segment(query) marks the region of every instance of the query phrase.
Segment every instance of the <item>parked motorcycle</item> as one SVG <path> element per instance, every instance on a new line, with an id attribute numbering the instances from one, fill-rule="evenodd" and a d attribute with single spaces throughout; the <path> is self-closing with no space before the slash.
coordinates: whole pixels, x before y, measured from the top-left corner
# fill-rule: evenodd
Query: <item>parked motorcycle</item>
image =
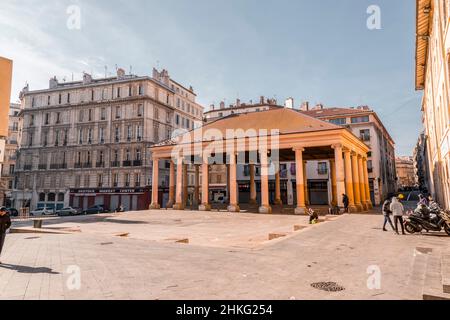
<path id="1" fill-rule="evenodd" d="M 430 231 L 435 231 L 439 232 L 444 229 L 444 230 L 450 237 L 450 214 L 437 206 L 436 205 L 428 207 L 424 204 L 420 204 L 417 208 L 408 218 L 405 222 L 405 229 L 408 233 L 412 234 L 420 232 L 423 230 Z"/>

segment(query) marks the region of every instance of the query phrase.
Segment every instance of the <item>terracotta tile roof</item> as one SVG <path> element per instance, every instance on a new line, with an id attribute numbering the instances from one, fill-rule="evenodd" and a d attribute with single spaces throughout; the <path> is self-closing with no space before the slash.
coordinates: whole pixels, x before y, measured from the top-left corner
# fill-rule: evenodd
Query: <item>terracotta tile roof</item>
<path id="1" fill-rule="evenodd" d="M 313 117 L 330 117 L 335 116 L 352 115 L 363 114 L 372 112 L 372 110 L 368 110 L 351 108 L 340 108 L 335 107 L 331 108 L 327 108 L 314 110 L 303 111 L 299 111 L 302 113 Z"/>
<path id="2" fill-rule="evenodd" d="M 299 112 L 295 110 L 282 108 L 283 109 L 275 109 L 264 111 L 239 114 L 235 114 L 206 124 L 202 127 L 191 131 L 187 133 L 191 136 L 191 141 L 195 141 L 192 137 L 195 136 L 196 131 L 201 130 L 204 132 L 209 129 L 219 130 L 225 138 L 227 129 L 241 129 L 245 131 L 255 129 L 257 134 L 260 129 L 266 129 L 270 131 L 272 129 L 278 129 L 281 134 L 303 133 L 316 131 L 337 130 L 342 130 L 342 127 L 310 116 Z M 157 145 L 158 146 L 174 143 L 172 141 L 165 141 Z"/>

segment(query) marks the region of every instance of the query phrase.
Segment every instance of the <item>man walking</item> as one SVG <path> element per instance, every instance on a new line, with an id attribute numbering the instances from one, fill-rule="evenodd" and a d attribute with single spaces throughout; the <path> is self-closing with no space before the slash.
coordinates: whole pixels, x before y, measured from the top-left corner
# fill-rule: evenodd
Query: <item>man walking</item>
<path id="1" fill-rule="evenodd" d="M 390 217 L 390 216 L 392 213 L 392 211 L 390 209 L 391 202 L 390 198 L 387 198 L 383 204 L 382 211 L 384 218 L 383 231 L 387 231 L 386 226 L 387 223 L 389 223 L 393 231 L 394 230 L 395 230 L 394 226 Z"/>
<path id="2" fill-rule="evenodd" d="M 2 207 L 0 209 L 0 258 L 6 235 L 6 231 L 10 228 L 11 224 L 10 216 L 6 208 Z M 1 260 L 0 263 L 1 265 Z"/>
<path id="3" fill-rule="evenodd" d="M 399 234 L 398 229 L 398 222 L 400 222 L 402 230 L 402 234 L 405 235 L 404 224 L 403 218 L 404 212 L 404 208 L 397 197 L 393 197 L 392 202 L 390 206 L 390 210 L 392 211 L 394 218 L 395 226 L 395 230 L 397 234 Z"/>

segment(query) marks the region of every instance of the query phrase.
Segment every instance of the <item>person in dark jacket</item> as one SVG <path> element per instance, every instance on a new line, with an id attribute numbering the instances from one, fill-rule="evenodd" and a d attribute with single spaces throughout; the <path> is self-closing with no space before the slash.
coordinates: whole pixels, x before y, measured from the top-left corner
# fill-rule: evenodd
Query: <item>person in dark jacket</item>
<path id="1" fill-rule="evenodd" d="M 6 231 L 10 228 L 11 224 L 11 221 L 9 213 L 4 207 L 1 207 L 0 210 L 0 257 L 1 255 L 1 254 L 5 239 L 6 235 Z M 0 263 L 1 265 L 1 260 Z"/>
<path id="2" fill-rule="evenodd" d="M 343 200 L 341 201 L 343 201 L 345 213 L 348 213 L 349 211 L 349 199 L 347 195 L 345 194 L 342 195 L 343 199 L 342 197 Z"/>
<path id="3" fill-rule="evenodd" d="M 383 231 L 387 231 L 386 226 L 388 222 L 393 230 L 395 231 L 395 228 L 390 217 L 392 215 L 392 211 L 390 210 L 391 200 L 390 198 L 387 198 L 383 204 L 382 208 L 382 212 L 384 216 L 384 218 Z"/>

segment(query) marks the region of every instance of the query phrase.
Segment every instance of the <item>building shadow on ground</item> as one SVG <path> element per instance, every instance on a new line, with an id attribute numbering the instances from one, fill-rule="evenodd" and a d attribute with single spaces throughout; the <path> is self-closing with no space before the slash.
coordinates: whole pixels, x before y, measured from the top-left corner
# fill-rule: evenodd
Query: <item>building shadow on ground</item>
<path id="1" fill-rule="evenodd" d="M 34 274 L 44 273 L 45 274 L 59 274 L 59 272 L 54 272 L 51 268 L 43 267 L 32 267 L 16 265 L 8 264 L 0 264 L 0 268 L 16 271 L 19 273 Z"/>

